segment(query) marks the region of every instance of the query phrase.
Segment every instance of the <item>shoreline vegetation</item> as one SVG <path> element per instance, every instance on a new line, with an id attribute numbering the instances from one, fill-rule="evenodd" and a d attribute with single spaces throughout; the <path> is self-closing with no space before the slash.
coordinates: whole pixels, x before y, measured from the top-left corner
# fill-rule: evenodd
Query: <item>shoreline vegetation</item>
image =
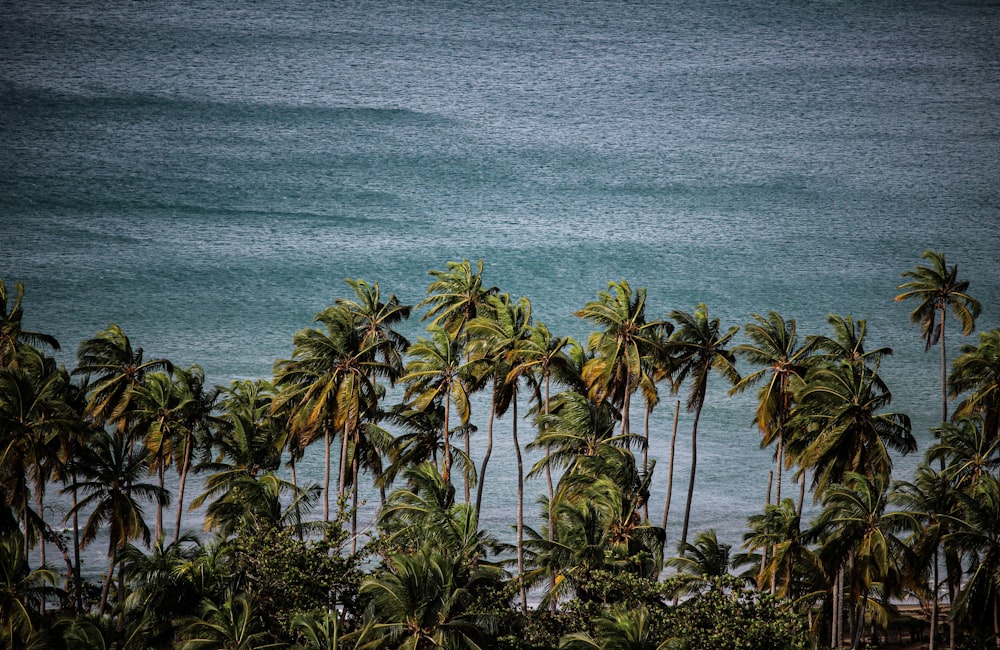
<path id="1" fill-rule="evenodd" d="M 721 323 L 705 306 L 647 315 L 645 289 L 614 280 L 575 313 L 593 331 L 584 342 L 560 336 L 532 317 L 531 303 L 483 283 L 483 262 L 455 261 L 431 272 L 427 295 L 418 305 L 405 305 L 374 282 L 348 278 L 346 292 L 293 337 L 291 358 L 276 360 L 272 377 L 211 387 L 201 369 L 150 358 L 115 323 L 78 345 L 76 368 L 61 368 L 49 354 L 60 347 L 53 336 L 23 329 L 23 285 L 0 282 L 0 567 L 0 645 L 28 648 L 225 648 L 782 649 L 846 647 L 1000 648 L 1000 327 L 980 328 L 949 365 L 946 346 L 975 331 L 981 306 L 943 254 L 928 250 L 897 288 L 929 350 L 939 345 L 941 422 L 928 449 L 918 449 L 908 416 L 891 410 L 892 391 L 879 372 L 893 350 L 867 346 L 867 321 L 830 314 L 826 332 L 798 332 L 795 321 L 773 312 L 751 315 L 748 323 Z M 697 476 L 698 427 L 710 386 L 757 395 L 754 421 L 774 460 L 764 510 L 748 514 L 744 542 L 738 549 L 719 541 L 714 530 L 688 530 Z M 479 526 L 498 419 L 508 421 L 518 478 L 515 541 L 507 545 Z M 650 410 L 675 406 L 692 414 L 691 430 L 673 430 L 669 458 L 648 453 Z M 358 487 L 365 481 L 380 495 L 376 534 L 363 544 L 357 523 Z M 99 582 L 87 582 L 80 573 L 80 550 L 106 544 L 108 565 Z M 303 482 L 296 465 L 310 446 L 324 451 L 324 473 L 319 485 Z M 894 476 L 892 454 L 923 454 L 914 476 Z M 47 513 L 46 497 L 64 495 L 72 506 L 62 521 Z M 396 328 L 411 317 L 426 322 L 424 334 L 409 342 Z M 689 445 L 690 474 L 674 476 L 675 446 Z M 203 507 L 206 535 L 186 529 L 184 513 Z M 543 496 L 524 494 L 527 478 L 545 479 Z M 653 483 L 667 486 L 666 504 L 649 503 Z M 680 540 L 667 544 L 666 524 L 682 520 Z M 485 394 L 489 411 L 472 415 L 473 394 Z M 542 525 L 532 529 L 524 513 L 538 503 Z M 471 436 L 485 437 L 485 455 L 472 457 Z M 673 489 L 685 495 L 683 512 L 669 510 Z M 820 506 L 814 521 L 802 520 L 807 498 Z M 204 481 L 199 495 L 186 489 L 195 473 Z M 529 466 L 524 449 L 542 456 Z"/>

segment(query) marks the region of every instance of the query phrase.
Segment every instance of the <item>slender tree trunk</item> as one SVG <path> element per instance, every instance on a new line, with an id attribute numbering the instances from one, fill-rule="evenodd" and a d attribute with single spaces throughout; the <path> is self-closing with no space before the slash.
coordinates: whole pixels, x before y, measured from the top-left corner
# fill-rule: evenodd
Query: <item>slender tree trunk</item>
<path id="1" fill-rule="evenodd" d="M 342 435 L 341 450 L 341 456 L 339 466 L 339 476 L 338 499 L 343 498 L 346 490 L 348 459 L 350 449 L 349 446 L 350 439 L 349 432 L 349 425 L 347 420 L 345 419 Z"/>
<path id="2" fill-rule="evenodd" d="M 464 496 L 465 504 L 468 505 L 471 503 L 471 491 L 468 473 L 463 473 Z M 471 458 L 471 446 L 470 442 L 471 434 L 467 429 L 464 439 L 464 450 L 467 458 Z"/>
<path id="3" fill-rule="evenodd" d="M 479 521 L 483 500 L 483 492 L 487 467 L 493 448 L 493 431 L 495 415 L 495 392 L 491 396 L 487 433 L 487 444 L 482 464 L 480 469 L 476 500 L 476 514 L 477 524 Z"/>
<path id="4" fill-rule="evenodd" d="M 675 405 L 675 412 L 669 454 L 668 469 L 667 486 L 662 519 L 662 526 L 665 536 L 667 526 L 672 494 L 672 487 L 674 472 L 675 449 L 678 430 L 680 402 L 678 399 Z"/>
<path id="5" fill-rule="evenodd" d="M 630 382 L 626 382 L 624 399 L 623 400 L 622 413 L 621 434 L 624 436 L 630 434 L 629 410 L 630 404 L 631 390 Z"/>
<path id="6" fill-rule="evenodd" d="M 446 391 L 445 396 L 444 431 L 444 459 L 442 477 L 446 483 L 450 483 L 451 463 L 450 440 L 449 418 L 450 410 L 450 391 Z"/>
<path id="7" fill-rule="evenodd" d="M 767 563 L 768 549 L 766 543 L 762 548 L 762 553 L 760 563 L 759 572 L 757 580 L 758 588 L 762 589 L 764 582 L 763 583 Z M 765 503 L 770 506 L 771 500 L 771 491 L 774 478 L 774 472 L 769 470 L 769 476 L 767 486 Z M 771 587 L 771 596 L 774 592 L 774 582 L 772 576 Z"/>
<path id="8" fill-rule="evenodd" d="M 189 435 L 185 442 L 184 456 L 179 483 L 174 542 L 176 543 L 179 539 L 182 521 L 182 517 L 187 476 L 188 474 L 192 452 L 192 443 Z"/>
<path id="9" fill-rule="evenodd" d="M 516 394 L 512 401 L 512 435 L 517 465 L 518 478 L 517 489 L 517 554 L 518 576 L 522 614 L 527 614 L 527 592 L 524 577 L 523 530 L 523 496 L 524 491 L 523 464 L 518 438 Z"/>
<path id="10" fill-rule="evenodd" d="M 947 380 L 947 363 L 945 335 L 946 306 L 941 306 L 940 336 L 941 358 L 941 371 L 942 425 L 948 421 L 947 392 L 948 387 Z"/>
<path id="11" fill-rule="evenodd" d="M 357 523 L 358 495 L 359 491 L 358 487 L 359 467 L 358 454 L 355 452 L 352 456 L 352 478 L 353 482 L 352 489 L 351 540 L 351 553 L 354 554 L 357 552 Z"/>
<path id="12" fill-rule="evenodd" d="M 777 441 L 775 483 L 776 492 L 775 497 L 775 505 L 780 505 L 781 500 L 783 453 L 784 455 L 783 437 L 782 433 L 779 429 L 778 439 Z"/>
<path id="13" fill-rule="evenodd" d="M 797 516 L 801 521 L 802 512 L 804 504 L 806 479 L 806 470 L 804 467 L 800 469 L 799 482 L 799 497 L 796 509 Z"/>
<path id="14" fill-rule="evenodd" d="M 686 544 L 695 483 L 697 463 L 697 431 L 704 399 L 704 392 L 701 392 L 698 399 L 692 431 L 691 446 L 691 464 L 685 515 L 682 530 L 682 535 L 680 545 L 680 556 L 684 557 L 684 545 Z"/>
<path id="15" fill-rule="evenodd" d="M 648 470 L 648 456 L 650 436 L 650 430 L 649 425 L 651 412 L 652 408 L 650 404 L 646 403 L 644 411 L 644 437 L 645 445 L 642 454 L 642 464 L 644 472 Z M 649 520 L 648 500 L 643 503 L 643 515 L 646 520 Z"/>
<path id="16" fill-rule="evenodd" d="M 852 642 L 852 650 L 856 650 L 860 647 L 860 643 L 864 626 L 866 606 L 869 594 L 865 593 L 857 605 L 856 609 Z"/>
<path id="17" fill-rule="evenodd" d="M 82 579 L 80 561 L 79 515 L 77 511 L 78 497 L 76 468 L 75 457 L 72 466 L 71 475 L 73 480 L 71 492 L 72 498 L 72 517 L 73 533 L 74 555 L 74 611 L 78 613 L 82 611 Z"/>
<path id="18" fill-rule="evenodd" d="M 324 484 L 324 504 L 323 513 L 324 521 L 329 521 L 330 483 L 331 485 L 331 450 L 330 427 L 326 425 L 324 433 L 325 459 Z"/>
<path id="19" fill-rule="evenodd" d="M 38 515 L 42 528 L 40 529 L 38 538 L 39 542 L 39 552 L 40 566 L 44 566 L 46 563 L 46 546 L 44 533 L 44 496 L 41 489 L 36 489 L 36 504 L 38 511 Z"/>
<path id="20" fill-rule="evenodd" d="M 831 607 L 830 618 L 830 648 L 838 648 L 837 640 L 838 628 L 837 611 L 838 595 L 838 585 L 839 571 L 833 582 L 830 603 Z"/>
<path id="21" fill-rule="evenodd" d="M 154 540 L 159 540 L 164 533 L 163 528 L 163 506 L 161 501 L 157 500 L 156 505 L 156 511 Z M 157 450 L 157 473 L 158 483 L 161 493 L 164 491 L 164 475 L 163 448 L 162 441 Z"/>
<path id="22" fill-rule="evenodd" d="M 939 615 L 939 599 L 938 595 L 939 583 L 939 568 L 938 564 L 939 558 L 939 548 L 936 546 L 933 559 L 933 581 L 932 586 L 933 590 L 932 613 L 930 625 L 930 639 L 929 650 L 936 650 L 936 645 L 937 627 Z"/>
<path id="23" fill-rule="evenodd" d="M 548 504 L 547 538 L 551 546 L 554 541 L 554 519 L 552 509 L 552 504 L 554 497 L 554 488 L 551 467 L 547 462 L 545 468 L 547 488 Z M 546 372 L 545 379 L 545 392 L 544 413 L 545 417 L 549 415 L 550 393 L 550 375 Z M 549 591 L 552 595 L 555 593 L 556 582 L 554 573 L 550 573 L 549 578 Z M 552 598 L 550 604 L 550 612 L 554 617 L 557 613 L 558 605 L 558 598 Z M 546 444 L 546 458 L 550 453 L 550 446 Z"/>
<path id="24" fill-rule="evenodd" d="M 111 556 L 107 574 L 103 586 L 98 615 L 103 616 L 107 609 L 111 583 L 113 579 L 113 573 L 116 562 L 116 555 L 113 548 L 109 551 Z"/>

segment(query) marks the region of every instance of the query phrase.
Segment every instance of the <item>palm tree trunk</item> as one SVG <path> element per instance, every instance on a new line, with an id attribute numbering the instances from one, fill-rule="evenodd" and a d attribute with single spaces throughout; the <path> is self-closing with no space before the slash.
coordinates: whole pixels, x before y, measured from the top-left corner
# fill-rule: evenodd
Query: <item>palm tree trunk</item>
<path id="1" fill-rule="evenodd" d="M 642 461 L 643 471 L 647 471 L 648 465 L 648 456 L 650 432 L 649 426 L 650 416 L 652 408 L 650 404 L 647 401 L 644 411 L 644 438 L 645 444 L 642 455 Z M 649 517 L 648 504 L 648 498 L 643 504 L 643 516 L 647 521 Z"/>
<path id="2" fill-rule="evenodd" d="M 181 528 L 186 480 L 189 469 L 192 452 L 192 443 L 189 435 L 185 442 L 184 456 L 179 483 L 174 542 L 178 541 Z"/>
<path id="3" fill-rule="evenodd" d="M 77 482 L 77 478 L 74 458 L 72 466 L 71 475 L 73 480 L 71 492 L 73 536 L 74 552 L 74 612 L 78 613 L 82 611 L 82 591 L 80 557 L 79 518 L 77 510 L 78 501 Z"/>
<path id="4" fill-rule="evenodd" d="M 159 540 L 163 532 L 163 504 L 157 499 L 156 506 L 156 510 L 155 531 L 154 540 Z M 161 492 L 164 490 L 163 449 L 161 442 L 157 451 L 157 467 L 158 485 Z"/>
<path id="5" fill-rule="evenodd" d="M 941 311 L 940 334 L 941 360 L 941 380 L 942 402 L 942 425 L 948 421 L 947 394 L 947 362 L 945 338 L 945 330 L 946 308 L 942 306 Z"/>
<path id="6" fill-rule="evenodd" d="M 690 514 L 693 498 L 693 493 L 695 484 L 697 463 L 697 431 L 704 398 L 704 392 L 701 392 L 698 398 L 692 430 L 691 451 L 691 464 L 687 500 L 680 544 L 680 556 L 684 557 L 684 545 L 686 544 L 689 525 Z"/>
<path id="7" fill-rule="evenodd" d="M 39 542 L 39 552 L 40 566 L 44 566 L 46 563 L 46 546 L 44 534 L 44 497 L 41 489 L 36 489 L 36 503 L 38 515 L 41 525 L 38 536 Z"/>
<path id="8" fill-rule="evenodd" d="M 937 626 L 939 615 L 939 599 L 938 595 L 939 581 L 939 568 L 938 564 L 939 556 L 939 548 L 935 547 L 933 562 L 933 590 L 932 613 L 930 625 L 930 637 L 929 650 L 935 650 L 936 646 Z"/>
<path id="9" fill-rule="evenodd" d="M 628 435 L 630 431 L 629 413 L 631 392 L 631 387 L 628 382 L 626 382 L 625 393 L 622 410 L 622 419 L 621 432 L 623 436 Z"/>
<path id="10" fill-rule="evenodd" d="M 444 433 L 444 461 L 443 465 L 442 476 L 446 483 L 450 481 L 451 464 L 450 441 L 449 419 L 450 405 L 450 391 L 445 393 Z"/>
<path id="11" fill-rule="evenodd" d="M 524 578 L 523 529 L 523 494 L 524 490 L 523 469 L 523 462 L 517 434 L 517 405 L 515 396 L 512 402 L 512 436 L 516 459 L 518 475 L 517 494 L 517 552 L 518 580 L 520 589 L 521 609 L 523 614 L 527 614 L 527 593 Z"/>
<path id="12" fill-rule="evenodd" d="M 355 450 L 352 460 L 352 478 L 353 482 L 352 487 L 351 539 L 351 551 L 352 555 L 356 553 L 357 549 L 357 521 L 358 499 L 358 484 L 359 466 L 358 455 Z"/>
<path id="13" fill-rule="evenodd" d="M 110 557 L 110 561 L 102 592 L 99 609 L 99 616 L 103 616 L 107 609 L 111 583 L 113 579 L 113 572 L 116 562 L 116 554 L 113 546 L 109 551 Z"/>
<path id="14" fill-rule="evenodd" d="M 675 413 L 670 446 L 668 468 L 667 486 L 661 526 L 666 534 L 666 530 L 671 502 L 674 471 L 675 448 L 678 429 L 679 418 L 680 400 L 677 400 L 675 406 Z"/>
<path id="15" fill-rule="evenodd" d="M 762 547 L 762 551 L 758 576 L 757 580 L 758 588 L 762 589 L 767 562 L 768 548 L 766 544 Z M 767 486 L 765 504 L 770 506 L 771 500 L 771 491 L 774 475 L 773 471 L 770 471 Z M 774 583 L 772 575 L 771 588 L 771 595 L 774 595 Z"/>
<path id="16" fill-rule="evenodd" d="M 345 494 L 347 475 L 347 465 L 349 450 L 350 434 L 349 423 L 346 417 L 342 433 L 341 450 L 341 456 L 339 466 L 339 476 L 338 499 L 343 498 Z"/>
<path id="17" fill-rule="evenodd" d="M 784 453 L 782 433 L 779 431 L 777 443 L 776 457 L 776 467 L 775 486 L 776 490 L 775 499 L 775 505 L 780 505 L 781 501 L 783 453 Z"/>
<path id="18" fill-rule="evenodd" d="M 548 504 L 547 538 L 551 546 L 554 539 L 554 519 L 551 507 L 554 496 L 554 487 L 552 477 L 551 466 L 547 463 L 545 468 L 547 488 Z M 544 414 L 549 416 L 550 392 L 550 374 L 546 373 L 545 378 L 545 391 Z M 554 617 L 557 613 L 558 605 L 558 597 L 553 597 L 550 603 L 550 612 Z M 549 580 L 549 592 L 555 594 L 556 581 L 554 573 L 550 573 Z M 550 446 L 546 444 L 546 458 L 550 453 Z"/>
<path id="19" fill-rule="evenodd" d="M 323 511 L 324 521 L 329 521 L 329 508 L 330 494 L 331 472 L 331 447 L 330 430 L 329 426 L 324 426 L 325 463 L 324 478 L 324 506 Z"/>
<path id="20" fill-rule="evenodd" d="M 495 415 L 495 398 L 491 395 L 487 434 L 487 444 L 482 464 L 480 469 L 476 500 L 476 518 L 478 523 L 481 511 L 486 472 L 488 463 L 490 459 L 493 447 L 493 430 Z"/>
<path id="21" fill-rule="evenodd" d="M 799 484 L 799 499 L 796 508 L 797 516 L 801 521 L 802 512 L 804 504 L 806 477 L 806 471 L 804 467 L 800 469 Z"/>

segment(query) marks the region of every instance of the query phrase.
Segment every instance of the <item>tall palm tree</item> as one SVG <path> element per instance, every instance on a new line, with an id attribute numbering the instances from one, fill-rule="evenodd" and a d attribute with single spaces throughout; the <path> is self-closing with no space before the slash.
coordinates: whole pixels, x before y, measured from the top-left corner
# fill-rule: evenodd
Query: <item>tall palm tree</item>
<path id="1" fill-rule="evenodd" d="M 911 433 L 909 416 L 901 413 L 882 412 L 891 402 L 891 394 L 877 377 L 877 373 L 856 365 L 843 364 L 836 366 L 824 366 L 813 369 L 796 395 L 796 404 L 791 426 L 808 433 L 797 438 L 794 452 L 800 467 L 814 470 L 813 482 L 816 498 L 820 498 L 829 484 L 842 483 L 850 472 L 859 473 L 870 479 L 880 477 L 884 480 L 890 475 L 892 467 L 889 449 L 905 454 L 916 450 L 917 444 Z"/>
<path id="2" fill-rule="evenodd" d="M 446 264 L 446 270 L 433 270 L 428 273 L 435 279 L 428 286 L 426 298 L 418 304 L 417 308 L 428 307 L 428 311 L 420 320 L 432 319 L 431 324 L 442 327 L 453 338 L 461 338 L 465 325 L 479 314 L 479 310 L 488 297 L 499 293 L 498 287 L 484 287 L 482 279 L 483 261 L 479 260 L 473 265 L 468 259 L 460 262 L 451 261 Z"/>
<path id="3" fill-rule="evenodd" d="M 434 409 L 439 402 L 443 405 L 444 418 L 442 432 L 444 453 L 442 473 L 446 481 L 450 480 L 451 465 L 450 418 L 452 405 L 458 413 L 462 427 L 467 425 L 470 417 L 470 406 L 469 397 L 474 378 L 473 366 L 463 362 L 463 347 L 460 341 L 451 337 L 445 329 L 432 325 L 428 329 L 431 338 L 420 337 L 409 349 L 410 360 L 401 381 L 407 384 L 406 399 L 412 399 L 414 408 L 420 410 Z"/>
<path id="4" fill-rule="evenodd" d="M 23 550 L 30 548 L 36 538 L 45 536 L 44 505 L 44 491 L 59 463 L 59 444 L 62 433 L 76 426 L 78 422 L 63 399 L 66 376 L 54 367 L 54 362 L 32 348 L 30 356 L 22 349 L 22 363 L 0 369 L 0 486 L 4 494 L 4 505 L 13 509 L 21 524 L 23 535 Z M 40 546 L 40 564 L 45 564 L 44 541 Z M 33 510 L 29 504 L 33 496 L 36 504 Z M 28 362 L 27 356 L 35 357 Z"/>
<path id="5" fill-rule="evenodd" d="M 88 383 L 88 413 L 99 424 L 112 423 L 124 429 L 129 429 L 128 415 L 134 401 L 135 389 L 143 384 L 147 373 L 157 371 L 171 372 L 172 364 L 165 359 L 144 360 L 143 348 L 133 348 L 132 343 L 117 324 L 111 323 L 108 328 L 80 344 L 78 351 L 78 364 L 71 374 L 83 377 Z"/>
<path id="6" fill-rule="evenodd" d="M 488 300 L 489 317 L 478 317 L 467 324 L 469 337 L 474 337 L 474 346 L 481 351 L 474 357 L 486 364 L 493 379 L 493 392 L 492 413 L 501 418 L 509 409 L 511 413 L 511 427 L 517 474 L 517 504 L 516 527 L 517 560 L 522 612 L 527 612 L 527 591 L 523 578 L 525 571 L 523 546 L 524 536 L 523 506 L 524 498 L 524 474 L 523 459 L 518 434 L 518 400 L 521 383 L 532 380 L 531 367 L 521 364 L 520 352 L 525 342 L 530 338 L 532 321 L 530 301 L 523 297 L 513 302 L 506 293 Z M 483 481 L 481 475 L 477 497 L 477 512 L 481 510 Z M 481 376 L 487 372 L 481 371 Z"/>
<path id="7" fill-rule="evenodd" d="M 17 355 L 17 350 L 22 343 L 38 347 L 48 347 L 54 350 L 60 349 L 57 339 L 51 335 L 22 329 L 23 311 L 22 302 L 24 294 L 24 285 L 20 282 L 15 282 L 15 293 L 12 304 L 7 286 L 4 281 L 0 278 L 0 368 L 4 367 L 13 362 Z"/>
<path id="8" fill-rule="evenodd" d="M 980 334 L 980 342 L 978 346 L 962 345 L 960 356 L 954 360 L 949 378 L 950 392 L 952 399 L 968 393 L 956 407 L 954 416 L 967 416 L 979 414 L 983 417 L 986 430 L 995 438 L 1000 438 L 1000 328 Z"/>
<path id="9" fill-rule="evenodd" d="M 926 452 L 928 461 L 938 460 L 943 467 L 942 472 L 956 489 L 965 490 L 973 488 L 984 474 L 996 474 L 1000 469 L 1000 438 L 995 437 L 988 432 L 981 417 L 961 417 L 954 422 L 945 424 L 933 430 L 938 440 Z"/>
<path id="10" fill-rule="evenodd" d="M 177 436 L 174 447 L 175 454 L 174 463 L 180 470 L 174 539 L 177 543 L 181 536 L 181 526 L 187 480 L 194 454 L 200 447 L 205 449 L 225 422 L 215 413 L 221 393 L 221 387 L 206 389 L 204 372 L 197 364 L 186 370 L 175 369 L 179 387 L 185 396 L 187 403 L 183 413 L 183 426 L 176 431 Z"/>
<path id="11" fill-rule="evenodd" d="M 878 586 L 882 596 L 886 599 L 898 594 L 903 571 L 903 559 L 909 549 L 896 535 L 907 515 L 903 513 L 887 512 L 887 477 L 879 475 L 870 478 L 854 472 L 847 472 L 844 477 L 844 483 L 832 484 L 824 495 L 823 506 L 817 525 L 828 532 L 822 553 L 832 566 L 842 567 L 849 562 L 848 575 L 853 612 L 852 648 L 859 648 L 864 615 L 874 587 Z"/>
<path id="12" fill-rule="evenodd" d="M 958 492 L 961 516 L 952 532 L 947 535 L 946 542 L 957 547 L 965 558 L 968 568 L 968 574 L 953 605 L 953 616 L 960 625 L 978 628 L 981 633 L 991 628 L 995 646 L 1000 649 L 1000 478 L 992 474 L 984 474 L 971 490 Z"/>
<path id="13" fill-rule="evenodd" d="M 919 304 L 910 314 L 910 321 L 920 324 L 927 351 L 934 345 L 940 343 L 941 353 L 941 383 L 942 423 L 948 420 L 947 398 L 948 394 L 947 361 L 945 338 L 947 313 L 950 309 L 960 322 L 963 336 L 971 335 L 981 308 L 980 303 L 968 294 L 969 280 L 958 280 L 958 265 L 948 267 L 943 253 L 926 249 L 921 257 L 929 263 L 925 266 L 917 265 L 916 270 L 903 272 L 902 276 L 911 279 L 897 287 L 903 291 L 895 297 L 895 301 L 916 300 Z"/>
<path id="14" fill-rule="evenodd" d="M 383 364 L 373 356 L 379 342 L 365 340 L 358 328 L 355 316 L 342 307 L 330 307 L 316 315 L 315 320 L 323 325 L 323 329 L 308 328 L 297 332 L 293 338 L 293 359 L 278 361 L 275 366 L 276 383 L 282 388 L 272 407 L 278 410 L 287 403 L 292 405 L 293 415 L 290 428 L 302 438 L 304 444 L 309 444 L 323 436 L 325 451 L 324 502 L 324 519 L 329 520 L 331 451 L 332 438 L 339 431 L 341 438 L 338 497 L 344 495 L 347 482 L 347 467 L 350 443 L 361 433 L 362 423 L 376 407 L 380 392 L 379 386 L 371 381 L 372 376 L 381 374 Z"/>
<path id="15" fill-rule="evenodd" d="M 958 514 L 959 502 L 951 480 L 945 473 L 936 471 L 929 464 L 923 463 L 917 467 L 915 480 L 911 482 L 901 481 L 896 483 L 890 496 L 890 501 L 908 518 L 910 538 L 907 542 L 911 549 L 916 563 L 907 576 L 911 587 L 922 599 L 928 594 L 932 602 L 931 613 L 929 649 L 934 650 L 937 642 L 937 629 L 940 607 L 940 557 L 943 549 L 946 556 L 946 567 L 950 573 L 955 571 L 956 556 L 952 560 L 953 550 L 944 548 L 944 541 L 953 529 Z M 952 647 L 955 641 L 955 618 L 950 620 Z M 948 581 L 953 603 L 954 590 L 950 588 L 956 581 L 957 575 Z"/>
<path id="16" fill-rule="evenodd" d="M 584 376 L 591 398 L 598 400 L 608 399 L 621 410 L 623 436 L 630 432 L 629 416 L 631 396 L 639 387 L 644 373 L 643 359 L 663 348 L 663 338 L 672 332 L 674 326 L 663 320 L 646 321 L 646 288 L 640 288 L 634 291 L 625 279 L 618 282 L 610 282 L 607 291 L 599 291 L 597 300 L 588 302 L 582 309 L 575 312 L 576 316 L 602 329 L 591 334 L 587 346 L 595 355 L 584 368 Z"/>
<path id="17" fill-rule="evenodd" d="M 686 408 L 695 413 L 692 429 L 691 456 L 691 468 L 685 513 L 680 544 L 682 549 L 686 543 L 695 482 L 697 462 L 697 431 L 707 391 L 708 379 L 713 370 L 731 384 L 737 383 L 741 377 L 735 366 L 735 355 L 726 347 L 740 329 L 734 325 L 722 333 L 719 319 L 710 319 L 707 307 L 702 303 L 697 306 L 694 314 L 674 309 L 669 316 L 678 325 L 669 340 L 678 364 L 674 377 L 675 390 L 687 380 L 690 384 Z"/>
<path id="18" fill-rule="evenodd" d="M 82 533 L 82 544 L 85 548 L 107 528 L 109 565 L 102 592 L 99 610 L 102 616 L 107 607 L 111 583 L 121 550 L 133 539 L 140 539 L 148 546 L 150 539 L 150 532 L 145 520 L 142 502 L 150 500 L 160 504 L 168 502 L 170 496 L 154 484 L 142 483 L 141 479 L 148 471 L 150 461 L 148 450 L 129 439 L 125 432 L 119 429 L 111 433 L 103 432 L 95 437 L 84 451 L 83 460 L 77 469 L 82 476 L 76 487 L 85 495 L 79 502 L 73 511 L 90 513 Z M 123 599 L 125 594 L 119 593 L 119 599 Z"/>
<path id="19" fill-rule="evenodd" d="M 137 432 L 144 437 L 145 443 L 151 454 L 150 471 L 157 474 L 159 489 L 164 490 L 165 468 L 169 466 L 174 456 L 174 447 L 177 440 L 182 437 L 181 431 L 185 426 L 185 413 L 191 399 L 169 374 L 161 372 L 154 372 L 147 375 L 143 384 L 135 390 L 134 403 L 132 414 Z M 154 539 L 159 539 L 163 533 L 163 504 L 157 504 L 155 516 Z"/>
<path id="20" fill-rule="evenodd" d="M 816 362 L 810 356 L 816 344 L 815 338 L 799 345 L 795 320 L 787 320 L 772 310 L 766 317 L 756 314 L 751 314 L 755 322 L 746 324 L 743 329 L 750 342 L 734 346 L 733 352 L 755 366 L 762 366 L 758 370 L 743 376 L 731 389 L 730 394 L 740 393 L 766 379 L 758 392 L 758 403 L 755 415 L 755 422 L 762 435 L 761 447 L 776 444 L 776 488 L 775 503 L 781 503 L 782 472 L 784 465 L 784 443 L 786 436 L 786 428 L 793 404 L 794 382 L 801 382 L 810 366 Z"/>
<path id="21" fill-rule="evenodd" d="M 357 327 L 362 335 L 362 346 L 371 350 L 381 363 L 377 368 L 372 367 L 373 373 L 376 369 L 393 384 L 403 373 L 404 355 L 410 342 L 393 327 L 409 318 L 413 306 L 402 304 L 398 298 L 393 294 L 383 303 L 378 282 L 371 284 L 363 280 L 350 278 L 345 281 L 355 291 L 354 299 L 338 298 L 335 304 L 354 316 Z M 371 381 L 376 382 L 374 374 Z"/>

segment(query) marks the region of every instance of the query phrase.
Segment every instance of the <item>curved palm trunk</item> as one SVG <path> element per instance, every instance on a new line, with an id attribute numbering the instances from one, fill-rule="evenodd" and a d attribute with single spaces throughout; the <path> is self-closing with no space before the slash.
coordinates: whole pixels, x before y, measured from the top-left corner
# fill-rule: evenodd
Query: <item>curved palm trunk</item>
<path id="1" fill-rule="evenodd" d="M 163 504 L 157 499 L 156 508 L 155 533 L 154 539 L 158 541 L 163 534 Z M 157 467 L 158 485 L 162 493 L 164 489 L 163 448 L 161 443 L 157 452 Z"/>
<path id="2" fill-rule="evenodd" d="M 477 523 L 480 519 L 481 511 L 483 500 L 483 492 L 487 467 L 489 461 L 492 453 L 493 445 L 493 431 L 495 415 L 495 397 L 491 395 L 490 409 L 489 413 L 487 433 L 487 444 L 480 470 L 477 488 L 476 504 L 475 509 Z"/>
<path id="3" fill-rule="evenodd" d="M 554 496 L 554 488 L 551 469 L 551 466 L 547 463 L 545 467 L 548 502 L 549 506 L 548 510 L 547 535 L 548 543 L 552 544 L 554 540 L 554 520 L 551 506 Z M 545 374 L 545 392 L 544 415 L 549 416 L 550 390 L 550 374 Z M 557 613 L 558 605 L 558 598 L 553 598 L 550 603 L 550 612 L 554 617 Z M 549 592 L 554 594 L 556 585 L 555 575 L 550 573 L 549 580 Z M 551 454 L 550 446 L 546 445 L 546 458 Z"/>
<path id="4" fill-rule="evenodd" d="M 523 494 L 524 490 L 523 469 L 523 462 L 517 434 L 517 406 L 516 395 L 512 402 L 512 433 L 518 473 L 517 494 L 517 519 L 516 523 L 517 533 L 517 554 L 518 576 L 522 613 L 527 613 L 527 594 L 524 579 L 523 528 Z"/>
<path id="5" fill-rule="evenodd" d="M 179 482 L 174 541 L 176 543 L 179 539 L 180 532 L 181 528 L 186 482 L 193 450 L 190 436 L 185 442 L 184 459 L 182 465 Z"/>
<path id="6" fill-rule="evenodd" d="M 932 614 L 930 624 L 930 635 L 929 650 L 935 650 L 936 646 L 937 625 L 939 614 L 939 599 L 938 595 L 939 581 L 939 569 L 938 565 L 939 555 L 939 548 L 935 547 L 933 562 L 933 591 Z"/>
<path id="7" fill-rule="evenodd" d="M 704 389 L 699 393 L 692 430 L 691 449 L 691 463 L 690 474 L 684 520 L 682 530 L 680 557 L 684 557 L 684 545 L 686 544 L 696 475 L 697 461 L 697 431 L 703 404 L 705 394 Z"/>
<path id="8" fill-rule="evenodd" d="M 676 440 L 677 436 L 679 419 L 680 400 L 676 400 L 675 411 L 670 447 L 668 466 L 667 488 L 665 499 L 661 526 L 666 534 L 666 530 L 671 502 Z M 663 547 L 666 548 L 666 543 Z"/>
<path id="9" fill-rule="evenodd" d="M 650 404 L 646 403 L 644 411 L 644 437 L 645 445 L 642 454 L 642 461 L 643 471 L 647 471 L 648 467 L 648 456 L 650 433 L 649 422 L 652 408 Z M 647 521 L 649 517 L 648 500 L 643 503 L 643 516 Z"/>
<path id="10" fill-rule="evenodd" d="M 74 582 L 74 611 L 78 613 L 82 610 L 82 590 L 80 558 L 79 515 L 77 510 L 78 500 L 76 466 L 75 457 L 72 461 L 71 478 L 72 476 L 71 497 L 71 504 L 74 552 L 74 570 L 73 574 Z"/>

